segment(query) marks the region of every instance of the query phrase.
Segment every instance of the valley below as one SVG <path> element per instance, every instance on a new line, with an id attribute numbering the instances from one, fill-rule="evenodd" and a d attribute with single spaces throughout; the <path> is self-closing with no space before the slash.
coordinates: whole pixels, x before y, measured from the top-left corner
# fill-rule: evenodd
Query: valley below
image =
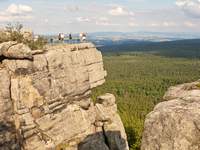
<path id="1" fill-rule="evenodd" d="M 93 90 L 93 100 L 97 96 L 103 93 L 107 92 L 112 93 L 116 96 L 118 108 L 119 113 L 121 117 L 126 130 L 127 135 L 129 144 L 131 150 L 135 150 L 140 149 L 142 134 L 144 125 L 144 121 L 147 114 L 152 111 L 155 105 L 163 101 L 162 98 L 169 87 L 184 83 L 195 81 L 199 79 L 200 69 L 200 60 L 195 58 L 173 57 L 163 56 L 159 56 L 147 53 L 135 52 L 130 52 L 120 53 L 114 52 L 112 53 L 103 53 L 104 66 L 108 73 L 105 84 Z"/>
<path id="2" fill-rule="evenodd" d="M 35 41 L 31 33 L 12 32 L 2 32 L 2 43 L 0 44 L 1 58 L 1 72 L 0 85 L 2 89 L 0 92 L 0 101 L 1 105 L 0 124 L 1 128 L 0 135 L 0 149 L 47 150 L 153 150 L 199 150 L 200 146 L 200 128 L 199 124 L 200 116 L 200 103 L 199 99 L 200 91 L 200 82 L 199 78 L 200 70 L 200 59 L 199 39 L 193 39 L 170 41 L 137 41 L 127 40 L 109 42 L 101 41 L 103 45 L 99 46 L 94 40 L 92 43 L 87 41 L 76 41 L 77 43 L 67 40 L 60 41 L 57 43 L 49 42 L 50 38 L 41 37 Z"/>

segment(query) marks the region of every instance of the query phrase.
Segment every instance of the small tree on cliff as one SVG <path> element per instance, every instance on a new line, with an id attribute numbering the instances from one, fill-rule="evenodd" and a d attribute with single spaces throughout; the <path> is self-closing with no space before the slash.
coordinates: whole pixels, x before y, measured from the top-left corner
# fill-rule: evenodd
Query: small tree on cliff
<path id="1" fill-rule="evenodd" d="M 8 25 L 7 23 L 6 30 L 10 35 L 10 40 L 12 41 L 16 41 L 20 43 L 24 41 L 23 34 L 22 35 L 21 31 L 23 27 L 23 25 L 19 23 L 17 23 L 14 25 L 10 23 Z"/>
<path id="2" fill-rule="evenodd" d="M 12 23 L 7 24 L 6 28 L 5 26 L 6 31 L 0 31 L 0 43 L 4 42 L 13 41 L 17 41 L 19 43 L 23 43 L 29 46 L 32 50 L 39 49 L 43 49 L 43 47 L 47 44 L 47 40 L 44 38 L 40 36 L 35 42 L 33 38 L 31 39 L 27 39 L 24 37 L 24 33 L 22 32 L 23 26 L 22 24 L 17 22 L 16 24 L 10 24 Z"/>

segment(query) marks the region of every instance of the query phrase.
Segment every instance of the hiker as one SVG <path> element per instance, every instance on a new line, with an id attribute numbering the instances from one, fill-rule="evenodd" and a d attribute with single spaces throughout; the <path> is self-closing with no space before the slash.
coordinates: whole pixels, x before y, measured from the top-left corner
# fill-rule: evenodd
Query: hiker
<path id="1" fill-rule="evenodd" d="M 82 41 L 86 41 L 86 33 L 84 33 L 83 32 Z"/>
<path id="2" fill-rule="evenodd" d="M 72 34 L 70 32 L 69 36 L 69 40 L 72 40 Z"/>
<path id="3" fill-rule="evenodd" d="M 79 36 L 80 42 L 82 42 L 83 33 L 80 33 Z"/>
<path id="4" fill-rule="evenodd" d="M 69 37 L 69 43 L 71 44 L 73 42 L 72 39 L 72 34 L 70 32 Z"/>
<path id="5" fill-rule="evenodd" d="M 80 41 L 82 42 L 86 41 L 86 34 L 84 33 L 80 33 L 79 38 L 80 36 Z"/>
<path id="6" fill-rule="evenodd" d="M 65 35 L 63 33 L 59 33 L 58 37 L 59 41 L 64 41 L 64 39 Z"/>
<path id="7" fill-rule="evenodd" d="M 59 42 L 61 39 L 61 33 L 59 33 L 58 38 Z"/>
<path id="8" fill-rule="evenodd" d="M 51 38 L 50 41 L 51 45 L 53 42 L 53 38 Z"/>

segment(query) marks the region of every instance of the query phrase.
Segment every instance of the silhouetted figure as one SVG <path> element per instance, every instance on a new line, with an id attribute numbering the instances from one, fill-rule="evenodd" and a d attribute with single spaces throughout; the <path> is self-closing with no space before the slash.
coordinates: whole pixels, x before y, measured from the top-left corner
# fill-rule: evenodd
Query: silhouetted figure
<path id="1" fill-rule="evenodd" d="M 69 40 L 72 40 L 72 34 L 69 34 Z"/>
<path id="2" fill-rule="evenodd" d="M 71 44 L 73 42 L 72 39 L 72 34 L 70 32 L 69 37 L 69 43 Z"/>
<path id="3" fill-rule="evenodd" d="M 50 41 L 51 44 L 53 44 L 53 38 L 51 38 Z"/>

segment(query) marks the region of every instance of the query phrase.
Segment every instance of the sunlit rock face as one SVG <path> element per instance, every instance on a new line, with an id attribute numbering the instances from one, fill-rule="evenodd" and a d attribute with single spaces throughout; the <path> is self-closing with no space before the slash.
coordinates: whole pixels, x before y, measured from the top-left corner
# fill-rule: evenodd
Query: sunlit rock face
<path id="1" fill-rule="evenodd" d="M 92 43 L 87 43 L 68 45 L 61 45 L 47 46 L 45 50 L 31 51 L 27 46 L 13 42 L 8 42 L 0 44 L 0 57 L 1 57 L 0 72 L 0 149 L 5 149 L 46 150 L 53 150 L 57 149 L 70 150 L 128 150 L 126 136 L 123 125 L 117 111 L 117 107 L 115 103 L 115 97 L 111 94 L 106 94 L 99 97 L 95 105 L 91 99 L 91 89 L 103 84 L 105 81 L 106 72 L 103 67 L 102 55 Z"/>
<path id="2" fill-rule="evenodd" d="M 142 150 L 200 150 L 200 81 L 184 84 L 169 88 L 168 92 L 164 96 L 165 101 L 157 105 L 151 113 L 146 117 L 144 130 L 142 142 Z"/>
<path id="3" fill-rule="evenodd" d="M 1 42 L 10 41 L 12 38 L 13 40 L 11 32 L 12 30 L 12 32 L 15 31 L 18 33 L 20 33 L 24 40 L 26 41 L 30 41 L 34 40 L 34 34 L 32 30 L 30 29 L 21 29 L 21 31 L 17 31 L 14 28 L 9 30 L 8 29 L 0 28 L 0 44 Z"/>

